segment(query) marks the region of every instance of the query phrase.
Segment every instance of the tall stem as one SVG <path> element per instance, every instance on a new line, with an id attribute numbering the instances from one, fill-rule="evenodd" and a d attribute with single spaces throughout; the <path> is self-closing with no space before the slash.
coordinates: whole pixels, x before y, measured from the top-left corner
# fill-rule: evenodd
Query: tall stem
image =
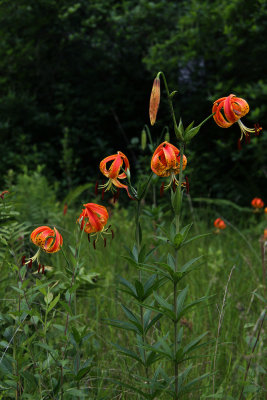
<path id="1" fill-rule="evenodd" d="M 141 204 L 141 200 L 139 199 L 137 200 L 136 219 L 136 244 L 138 255 L 139 255 L 140 250 L 141 246 L 140 229 L 140 220 Z M 143 333 L 142 334 L 142 340 L 144 346 L 146 342 L 144 330 L 144 309 L 142 305 L 140 305 L 140 317 L 142 328 Z M 147 360 L 146 356 L 146 352 L 144 349 L 144 356 L 145 370 L 147 380 L 148 378 L 148 369 L 146 364 Z M 142 272 L 140 268 L 139 270 L 139 280 L 141 284 L 142 282 Z"/>
<path id="2" fill-rule="evenodd" d="M 168 101 L 172 118 L 173 120 L 175 134 L 177 134 L 178 130 L 178 128 L 175 115 L 173 106 L 172 101 L 172 97 L 170 95 L 166 79 L 164 74 L 162 71 L 158 73 L 158 76 L 161 75 L 163 79 L 165 87 L 167 93 Z"/>

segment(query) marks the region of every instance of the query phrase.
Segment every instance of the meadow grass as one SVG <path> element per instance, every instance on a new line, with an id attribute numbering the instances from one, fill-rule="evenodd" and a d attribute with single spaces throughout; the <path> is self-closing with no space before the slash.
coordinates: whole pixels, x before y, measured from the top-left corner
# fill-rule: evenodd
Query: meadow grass
<path id="1" fill-rule="evenodd" d="M 197 269 L 186 277 L 183 286 L 188 285 L 190 289 L 190 301 L 206 296 L 208 300 L 199 307 L 188 312 L 182 322 L 185 333 L 185 343 L 204 332 L 208 331 L 207 344 L 195 354 L 195 367 L 191 378 L 206 373 L 216 373 L 188 395 L 187 399 L 205 399 L 212 395 L 213 378 L 218 398 L 238 399 L 247 364 L 256 335 L 257 322 L 264 308 L 264 304 L 258 295 L 264 296 L 264 283 L 262 279 L 262 264 L 259 239 L 264 225 L 263 217 L 251 215 L 227 217 L 231 222 L 221 234 L 214 234 L 213 221 L 222 210 L 212 207 L 200 206 L 190 209 L 188 202 L 183 210 L 182 225 L 186 224 L 193 217 L 194 223 L 191 234 L 209 232 L 210 235 L 193 242 L 189 248 L 185 247 L 179 254 L 179 263 L 183 264 L 192 257 L 203 256 L 203 260 Z M 77 286 L 75 299 L 76 317 L 70 317 L 69 328 L 74 327 L 80 332 L 85 328 L 93 334 L 89 342 L 85 344 L 81 351 L 80 357 L 86 359 L 93 356 L 90 373 L 79 389 L 86 388 L 91 390 L 91 399 L 137 399 L 142 398 L 116 382 L 121 381 L 133 384 L 143 372 L 137 364 L 122 357 L 114 344 L 131 348 L 131 341 L 134 347 L 134 334 L 115 328 L 108 323 L 110 319 L 125 319 L 120 303 L 134 306 L 120 289 L 119 276 L 131 280 L 138 279 L 139 272 L 122 257 L 127 254 L 126 246 L 130 247 L 134 242 L 134 216 L 133 204 L 125 208 L 118 204 L 110 206 L 112 228 L 115 233 L 115 239 L 108 240 L 106 248 L 100 238 L 95 249 L 84 234 L 82 238 L 80 257 L 82 263 L 76 282 Z M 2 282 L 0 286 L 1 300 L 2 326 L 5 327 L 4 315 L 10 313 L 17 303 L 17 293 L 10 287 L 16 285 L 15 271 L 10 266 L 32 247 L 25 236 L 22 246 L 15 255 L 5 254 L 1 261 Z M 264 371 L 264 332 L 262 332 L 254 353 L 247 380 L 252 383 L 245 394 L 245 399 L 264 399 L 264 393 L 260 394 L 256 392 L 257 386 L 263 385 Z M 41 281 L 46 280 L 57 283 L 56 293 L 65 293 L 66 300 L 71 277 L 65 273 L 66 262 L 61 252 L 52 256 L 44 255 L 45 265 L 52 266 L 52 270 L 47 272 L 45 276 L 39 275 Z M 80 211 L 77 206 L 70 207 L 64 217 L 59 207 L 56 215 L 57 227 L 64 237 L 64 249 L 69 254 L 68 246 L 76 247 L 81 233 L 75 223 Z M 158 246 L 151 257 L 151 262 L 165 259 L 168 251 L 168 245 L 156 243 L 155 237 L 163 220 L 154 221 L 143 212 L 141 220 L 143 228 L 143 242 L 147 243 L 148 249 Z M 61 334 L 66 318 L 65 309 L 59 309 L 55 314 L 52 328 L 47 333 L 46 342 L 53 347 L 57 347 L 58 338 Z M 150 338 L 151 343 L 163 335 L 169 335 L 172 328 L 163 317 L 156 325 Z M 162 289 L 162 294 L 167 300 L 172 288 L 167 284 Z M 167 361 L 162 361 L 165 370 L 172 373 Z M 168 218 L 168 203 L 165 203 L 163 214 Z M 46 223 L 53 225 L 53 214 Z M 2 348 L 4 351 L 6 342 L 3 336 Z M 214 360 L 217 339 L 217 354 Z M 7 399 L 16 397 L 8 394 Z M 67 358 L 73 357 L 70 351 Z M 163 392 L 160 398 L 166 398 Z"/>

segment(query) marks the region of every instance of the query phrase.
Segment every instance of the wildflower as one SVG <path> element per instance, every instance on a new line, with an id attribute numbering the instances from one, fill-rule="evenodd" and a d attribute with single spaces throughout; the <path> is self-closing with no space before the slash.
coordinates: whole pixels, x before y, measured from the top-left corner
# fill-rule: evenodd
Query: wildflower
<path id="1" fill-rule="evenodd" d="M 180 151 L 174 146 L 166 141 L 158 146 L 154 153 L 152 157 L 151 164 L 151 168 L 153 172 L 157 175 L 161 177 L 170 177 L 169 183 L 165 187 L 165 189 L 169 188 L 174 181 L 177 186 L 179 182 L 175 175 L 179 174 L 180 170 L 180 157 L 179 155 Z M 185 155 L 183 155 L 183 161 L 182 170 L 184 170 L 187 164 L 187 159 Z"/>
<path id="2" fill-rule="evenodd" d="M 4 191 L 2 191 L 1 195 L 0 193 L 0 197 L 3 201 L 5 195 L 10 192 L 6 190 Z"/>
<path id="3" fill-rule="evenodd" d="M 212 112 L 214 113 L 213 117 L 217 125 L 223 128 L 228 128 L 236 122 L 238 123 L 241 130 L 241 135 L 240 140 L 242 140 L 243 136 L 250 136 L 251 133 L 255 133 L 257 136 L 262 129 L 258 124 L 255 124 L 254 128 L 247 128 L 240 119 L 249 112 L 249 105 L 244 99 L 236 97 L 234 94 L 231 94 L 227 97 L 223 97 L 215 101 L 213 105 Z M 222 109 L 224 113 L 223 116 Z"/>
<path id="4" fill-rule="evenodd" d="M 39 261 L 41 250 L 47 253 L 53 253 L 58 252 L 61 248 L 63 243 L 63 239 L 61 235 L 56 228 L 52 229 L 47 226 L 42 226 L 37 228 L 32 232 L 30 236 L 31 240 L 35 245 L 39 247 L 39 248 L 35 255 L 28 260 L 25 264 L 29 264 L 29 268 L 35 260 L 40 264 L 40 259 Z"/>
<path id="5" fill-rule="evenodd" d="M 264 212 L 267 216 L 267 207 L 264 208 Z"/>
<path id="6" fill-rule="evenodd" d="M 157 114 L 159 106 L 160 100 L 160 80 L 157 76 L 154 80 L 153 84 L 150 98 L 149 111 L 150 122 L 152 126 L 155 124 Z"/>
<path id="7" fill-rule="evenodd" d="M 129 192 L 127 185 L 122 184 L 119 180 L 127 178 L 127 171 L 129 174 L 130 167 L 128 159 L 122 152 L 118 151 L 117 154 L 112 155 L 107 157 L 100 162 L 100 170 L 103 174 L 105 176 L 109 179 L 107 183 L 98 187 L 105 189 L 105 191 L 113 189 L 113 185 L 118 188 L 122 188 L 126 189 L 129 197 L 132 198 Z M 111 165 L 107 168 L 107 163 L 111 162 L 112 161 Z"/>
<path id="8" fill-rule="evenodd" d="M 64 204 L 63 215 L 66 215 L 68 208 L 68 207 L 67 203 Z"/>
<path id="9" fill-rule="evenodd" d="M 264 206 L 264 203 L 261 198 L 259 198 L 255 197 L 251 202 L 252 207 L 254 208 L 254 212 L 259 212 L 261 208 L 265 207 Z"/>
<path id="10" fill-rule="evenodd" d="M 95 244 L 98 239 L 99 234 L 104 241 L 104 248 L 105 246 L 105 239 L 103 238 L 103 234 L 111 234 L 113 240 L 114 235 L 113 231 L 107 232 L 111 226 L 105 229 L 105 224 L 106 226 L 109 216 L 106 207 L 93 203 L 89 203 L 82 205 L 85 207 L 79 217 L 77 221 L 80 225 L 81 230 L 84 230 L 88 235 L 88 239 L 90 243 L 90 236 L 96 236 L 96 239 L 92 242 L 95 249 Z"/>
<path id="11" fill-rule="evenodd" d="M 214 222 L 214 227 L 216 228 L 215 233 L 220 233 L 220 231 L 226 228 L 226 224 L 225 223 L 221 218 L 217 218 Z"/>

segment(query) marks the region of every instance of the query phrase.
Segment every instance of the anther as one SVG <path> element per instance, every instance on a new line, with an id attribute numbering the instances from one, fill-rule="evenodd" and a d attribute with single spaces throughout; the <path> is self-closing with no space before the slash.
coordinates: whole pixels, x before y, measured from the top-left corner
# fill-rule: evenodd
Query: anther
<path id="1" fill-rule="evenodd" d="M 101 197 L 103 201 L 104 199 L 105 187 L 104 189 L 103 187 Z"/>
<path id="2" fill-rule="evenodd" d="M 258 136 L 260 132 L 262 129 L 262 127 L 260 127 L 259 123 L 256 123 L 254 126 L 255 132 L 255 136 Z"/>
<path id="3" fill-rule="evenodd" d="M 106 238 L 104 238 L 104 247 L 106 247 Z"/>
<path id="4" fill-rule="evenodd" d="M 41 264 L 39 262 L 38 267 L 38 273 L 39 273 L 41 268 Z"/>
<path id="5" fill-rule="evenodd" d="M 25 265 L 25 261 L 26 257 L 25 254 L 22 258 L 21 263 L 22 266 Z"/>
<path id="6" fill-rule="evenodd" d="M 175 194 L 176 188 L 175 179 L 174 181 L 173 179 L 172 185 L 172 189 Z"/>
<path id="7" fill-rule="evenodd" d="M 95 195 L 98 195 L 98 181 L 96 181 L 95 188 Z"/>
<path id="8" fill-rule="evenodd" d="M 90 234 L 88 234 L 88 240 L 90 244 Z"/>
<path id="9" fill-rule="evenodd" d="M 67 203 L 64 204 L 63 215 L 66 215 L 68 208 L 68 207 Z"/>
<path id="10" fill-rule="evenodd" d="M 45 267 L 46 266 L 42 265 L 42 274 L 46 273 L 45 272 Z"/>
<path id="11" fill-rule="evenodd" d="M 189 181 L 187 176 L 185 177 L 186 183 L 186 194 L 189 194 Z"/>
<path id="12" fill-rule="evenodd" d="M 237 142 L 237 145 L 238 151 L 241 151 L 242 147 L 240 137 Z"/>
<path id="13" fill-rule="evenodd" d="M 94 249 L 96 249 L 96 239 L 95 241 L 94 239 L 93 244 Z"/>
<path id="14" fill-rule="evenodd" d="M 31 269 L 32 267 L 32 262 L 33 264 L 32 258 L 28 264 L 28 268 Z"/>
<path id="15" fill-rule="evenodd" d="M 115 235 L 113 230 L 111 230 L 112 238 L 113 239 Z"/>
<path id="16" fill-rule="evenodd" d="M 163 182 L 160 189 L 160 197 L 162 197 L 164 193 L 164 182 Z"/>

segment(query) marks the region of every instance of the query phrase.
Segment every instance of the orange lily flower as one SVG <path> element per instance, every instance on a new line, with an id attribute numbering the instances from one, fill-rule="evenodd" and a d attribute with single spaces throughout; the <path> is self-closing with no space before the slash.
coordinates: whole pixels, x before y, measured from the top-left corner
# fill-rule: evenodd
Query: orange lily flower
<path id="1" fill-rule="evenodd" d="M 159 106 L 160 100 L 160 80 L 157 76 L 154 80 L 151 93 L 150 99 L 149 110 L 150 122 L 152 126 L 155 124 L 157 114 Z"/>
<path id="2" fill-rule="evenodd" d="M 161 177 L 171 177 L 169 184 L 165 186 L 165 189 L 169 188 L 173 181 L 177 186 L 179 182 L 175 175 L 179 174 L 180 170 L 180 157 L 179 155 L 180 151 L 173 145 L 165 141 L 158 146 L 154 153 L 152 157 L 151 164 L 151 168 L 153 172 L 157 175 Z M 182 170 L 186 168 L 187 163 L 187 159 L 185 155 L 183 155 L 183 159 Z"/>
<path id="3" fill-rule="evenodd" d="M 126 174 L 130 169 L 130 167 L 128 159 L 122 152 L 118 151 L 117 154 L 112 155 L 107 157 L 100 162 L 100 170 L 103 174 L 105 176 L 109 179 L 107 183 L 98 187 L 105 188 L 106 191 L 112 189 L 112 184 L 118 188 L 123 188 L 127 190 L 128 196 L 132 198 L 128 190 L 128 186 L 121 183 L 118 179 L 124 179 L 128 176 Z M 107 165 L 108 162 L 112 162 L 108 168 Z"/>
<path id="4" fill-rule="evenodd" d="M 88 239 L 90 242 L 90 236 L 97 236 L 93 243 L 94 247 L 99 235 L 103 238 L 105 246 L 106 244 L 106 239 L 101 234 L 112 234 L 113 239 L 114 235 L 113 231 L 107 232 L 111 226 L 105 229 L 105 224 L 106 226 L 109 216 L 106 207 L 93 203 L 88 203 L 83 205 L 85 207 L 82 211 L 77 221 L 80 225 L 81 230 L 84 230 L 88 235 Z"/>
<path id="5" fill-rule="evenodd" d="M 214 222 L 214 226 L 216 229 L 215 233 L 220 233 L 220 230 L 222 230 L 226 228 L 226 224 L 225 223 L 221 218 L 217 218 Z"/>
<path id="6" fill-rule="evenodd" d="M 234 94 L 230 94 L 229 96 L 220 98 L 213 103 L 212 113 L 214 113 L 213 117 L 217 125 L 223 128 L 227 128 L 231 126 L 236 122 L 238 123 L 241 130 L 241 135 L 240 140 L 242 140 L 243 136 L 248 136 L 252 133 L 258 134 L 262 128 L 257 124 L 252 128 L 247 128 L 240 119 L 244 116 L 249 112 L 249 107 L 248 103 L 244 99 L 236 97 Z M 224 113 L 223 115 L 222 110 Z"/>
<path id="7" fill-rule="evenodd" d="M 41 250 L 47 253 L 53 253 L 58 252 L 61 248 L 63 244 L 63 239 L 61 235 L 56 228 L 52 229 L 47 226 L 42 226 L 37 228 L 31 233 L 30 238 L 33 243 L 39 248 L 36 254 L 28 260 L 25 264 L 29 264 L 31 265 L 33 261 L 37 260 L 38 265 L 39 263 L 39 259 Z"/>
<path id="8" fill-rule="evenodd" d="M 0 193 L 0 197 L 3 201 L 5 195 L 10 192 L 6 190 L 4 191 L 2 191 L 1 195 Z"/>
<path id="9" fill-rule="evenodd" d="M 265 207 L 264 206 L 264 203 L 261 198 L 254 198 L 251 202 L 252 207 L 256 210 L 253 211 L 258 212 L 259 212 L 261 208 Z"/>

